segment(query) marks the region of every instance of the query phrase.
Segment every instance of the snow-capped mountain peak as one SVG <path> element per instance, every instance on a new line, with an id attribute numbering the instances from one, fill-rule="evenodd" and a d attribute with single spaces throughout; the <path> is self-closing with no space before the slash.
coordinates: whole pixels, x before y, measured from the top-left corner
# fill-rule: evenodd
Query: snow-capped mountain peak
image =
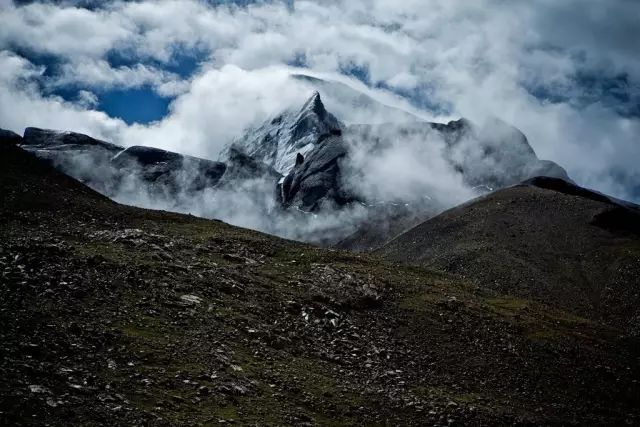
<path id="1" fill-rule="evenodd" d="M 298 111 L 288 110 L 269 120 L 258 127 L 250 130 L 242 137 L 232 143 L 233 147 L 272 167 L 281 174 L 285 175 L 294 167 L 298 153 L 303 155 L 310 151 L 319 141 L 321 136 L 343 129 L 344 125 L 332 114 L 326 110 L 319 92 L 315 91 Z"/>

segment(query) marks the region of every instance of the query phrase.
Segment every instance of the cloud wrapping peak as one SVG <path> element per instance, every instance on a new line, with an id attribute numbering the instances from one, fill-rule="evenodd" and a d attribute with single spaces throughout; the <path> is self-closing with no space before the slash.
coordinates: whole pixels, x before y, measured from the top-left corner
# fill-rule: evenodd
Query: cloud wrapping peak
<path id="1" fill-rule="evenodd" d="M 30 125 L 76 130 L 126 145 L 147 144 L 215 159 L 221 148 L 244 129 L 307 97 L 304 87 L 286 77 L 292 64 L 326 76 L 335 76 L 355 87 L 363 82 L 381 98 L 404 96 L 424 116 L 443 120 L 463 116 L 480 122 L 494 115 L 522 129 L 539 156 L 561 163 L 578 183 L 638 201 L 640 174 L 635 163 L 640 156 L 638 105 L 640 98 L 640 62 L 634 42 L 640 38 L 640 4 L 632 0 L 608 2 L 570 0 L 560 3 L 549 0 L 534 2 L 415 0 L 330 1 L 260 2 L 243 7 L 228 3 L 215 5 L 193 0 L 95 3 L 86 9 L 87 2 L 34 2 L 22 5 L 7 1 L 0 6 L 0 66 L 4 70 L 0 82 L 0 126 L 19 131 Z M 86 93 L 147 86 L 163 97 L 175 97 L 167 115 L 158 123 L 129 125 L 94 109 L 97 102 Z M 171 71 L 178 55 L 197 55 L 199 65 L 191 76 Z M 62 87 L 85 91 L 72 99 L 63 99 L 52 94 Z M 54 59 L 56 67 L 38 65 L 42 57 Z"/>

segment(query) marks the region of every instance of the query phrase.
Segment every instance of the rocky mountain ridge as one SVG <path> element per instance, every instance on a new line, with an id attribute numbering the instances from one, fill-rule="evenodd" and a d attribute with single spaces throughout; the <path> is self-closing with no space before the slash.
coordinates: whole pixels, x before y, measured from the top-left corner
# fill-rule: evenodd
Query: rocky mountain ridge
<path id="1" fill-rule="evenodd" d="M 301 218 L 307 213 L 330 215 L 342 210 L 358 210 L 344 226 L 337 225 L 338 220 L 330 220 L 330 238 L 322 243 L 333 244 L 339 241 L 349 249 L 365 249 L 377 246 L 404 230 L 450 206 L 446 192 L 433 188 L 417 191 L 397 187 L 397 194 L 372 194 L 370 190 L 391 177 L 376 176 L 366 161 L 358 163 L 357 158 L 382 158 L 398 149 L 406 150 L 412 144 L 418 151 L 433 145 L 435 156 L 442 156 L 448 174 L 474 194 L 480 194 L 540 175 L 570 180 L 563 168 L 552 162 L 539 160 L 523 133 L 496 119 L 480 127 L 464 119 L 443 124 L 420 121 L 380 124 L 344 124 L 324 107 L 320 93 L 315 91 L 299 110 L 289 110 L 248 131 L 225 149 L 219 161 L 197 158 L 150 147 L 132 146 L 126 148 L 77 133 L 27 128 L 21 140 L 15 136 L 7 137 L 25 149 L 104 194 L 117 200 L 141 206 L 188 212 L 197 207 L 212 205 L 199 214 L 214 217 L 222 215 L 218 206 L 211 202 L 221 190 L 237 189 L 247 199 L 259 200 L 259 205 L 248 206 L 255 216 L 263 215 L 266 219 L 254 227 L 283 235 L 287 232 L 267 224 L 285 215 Z M 371 229 L 371 223 L 382 233 L 373 239 L 357 237 Z M 317 226 L 314 233 L 297 233 L 296 238 L 317 242 Z M 439 174 L 425 166 L 425 170 L 415 172 L 424 176 Z M 367 245 L 350 246 L 348 242 L 367 240 Z M 300 229 L 308 227 L 309 219 L 304 219 Z M 361 182 L 369 182 L 369 189 L 360 187 Z"/>

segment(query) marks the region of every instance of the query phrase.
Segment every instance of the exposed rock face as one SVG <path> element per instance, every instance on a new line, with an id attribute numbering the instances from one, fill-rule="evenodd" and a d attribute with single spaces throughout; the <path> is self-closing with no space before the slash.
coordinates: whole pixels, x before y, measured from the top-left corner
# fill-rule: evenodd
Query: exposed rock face
<path id="1" fill-rule="evenodd" d="M 312 150 L 319 140 L 321 136 L 343 128 L 339 120 L 325 109 L 318 92 L 315 92 L 298 112 L 287 111 L 281 114 L 257 128 L 250 131 L 240 139 L 234 142 L 233 146 L 259 161 L 272 167 L 278 172 L 285 175 L 294 167 L 298 152 L 303 155 Z"/>
<path id="2" fill-rule="evenodd" d="M 219 203 L 214 200 L 218 191 L 223 191 L 225 199 L 234 198 L 228 193 L 241 191 L 245 193 L 245 199 L 272 200 L 265 207 L 256 202 L 254 215 L 264 215 L 277 203 L 277 185 L 282 176 L 272 168 L 235 149 L 230 150 L 227 164 L 150 147 L 138 146 L 125 148 L 76 133 L 29 128 L 25 132 L 25 141 L 21 147 L 52 165 L 102 193 L 121 202 L 151 208 L 189 212 L 193 209 L 200 209 L 200 213 L 207 212 Z"/>
<path id="3" fill-rule="evenodd" d="M 269 212 L 274 206 L 278 207 L 279 195 L 278 182 L 282 179 L 282 175 L 270 166 L 258 161 L 239 150 L 233 147 L 229 150 L 226 162 L 226 171 L 218 183 L 216 188 L 222 191 L 237 194 L 243 193 L 254 200 L 267 200 L 271 203 L 262 203 L 256 202 L 256 207 L 262 210 L 262 215 L 267 216 Z"/>
<path id="4" fill-rule="evenodd" d="M 562 167 L 550 161 L 539 160 L 523 133 L 499 120 L 492 121 L 480 128 L 464 118 L 444 124 L 425 122 L 417 122 L 398 124 L 393 123 L 378 125 L 350 125 L 344 135 L 350 146 L 358 145 L 360 149 L 382 152 L 409 142 L 420 144 L 440 144 L 443 157 L 453 170 L 461 176 L 464 183 L 480 194 L 519 183 L 532 177 L 542 175 L 571 181 Z M 394 237 L 408 230 L 449 207 L 442 199 L 445 194 L 434 194 L 430 197 L 399 200 L 385 200 L 368 204 L 369 215 L 360 228 L 335 245 L 349 250 L 368 251 L 376 249 Z"/>
<path id="5" fill-rule="evenodd" d="M 234 150 L 243 152 L 257 160 L 272 166 L 286 177 L 281 184 L 279 194 L 282 205 L 306 211 L 318 210 L 322 206 L 341 206 L 356 200 L 373 202 L 369 194 L 360 194 L 349 181 L 362 174 L 367 174 L 367 170 L 354 170 L 350 157 L 351 150 L 367 150 L 371 155 L 412 139 L 425 144 L 443 143 L 442 154 L 453 170 L 460 174 L 466 184 L 476 189 L 479 194 L 519 183 L 534 176 L 544 175 L 569 180 L 565 170 L 551 161 L 539 160 L 522 132 L 497 119 L 489 121 L 484 126 L 477 126 L 464 118 L 444 124 L 421 121 L 416 117 L 411 121 L 377 124 L 354 124 L 346 126 L 327 111 L 317 91 L 297 113 L 285 112 L 250 131 L 227 150 L 227 156 Z M 402 201 L 413 203 L 412 209 L 399 209 L 393 205 L 395 198 L 371 203 L 372 220 L 391 233 L 403 231 L 425 219 L 425 211 L 431 215 L 444 207 L 436 195 L 427 201 L 419 199 Z M 407 217 L 407 222 L 399 221 L 398 226 L 384 227 L 387 218 Z M 382 242 L 393 236 L 385 234 Z M 371 242 L 380 240 L 365 238 Z"/>
<path id="6" fill-rule="evenodd" d="M 514 127 L 498 119 L 489 120 L 481 127 L 477 126 L 466 120 L 462 119 L 457 122 L 449 123 L 447 127 L 440 128 L 440 132 L 449 133 L 444 137 L 448 144 L 447 155 L 453 166 L 461 171 L 467 183 L 472 186 L 485 186 L 493 190 L 517 183 L 535 176 L 544 175 L 570 180 L 565 170 L 553 162 L 539 160 L 524 134 Z"/>
<path id="7" fill-rule="evenodd" d="M 9 130 L 1 129 L 0 130 L 0 144 L 3 145 L 18 145 L 22 143 L 22 137 L 14 132 Z"/>
<path id="8" fill-rule="evenodd" d="M 347 154 L 347 149 L 339 131 L 334 131 L 334 134 L 323 136 L 313 150 L 308 153 L 306 157 L 299 155 L 295 165 L 282 184 L 282 201 L 285 206 L 294 206 L 302 210 L 311 211 L 319 209 L 323 203 L 331 203 L 340 206 L 355 200 L 354 196 L 344 189 L 341 179 L 340 162 Z"/>
<path id="9" fill-rule="evenodd" d="M 114 198 L 124 192 L 146 192 L 152 197 L 162 196 L 166 198 L 181 192 L 199 191 L 216 185 L 226 170 L 226 164 L 188 156 L 151 147 L 135 146 L 125 149 L 120 146 L 77 133 L 33 128 L 26 128 L 21 147 L 100 192 Z"/>
<path id="10" fill-rule="evenodd" d="M 22 143 L 25 150 L 32 151 L 43 151 L 36 153 L 38 157 L 43 158 L 49 156 L 52 160 L 58 156 L 63 156 L 65 152 L 74 151 L 75 153 L 79 152 L 102 151 L 106 153 L 114 155 L 123 150 L 123 147 L 90 137 L 86 135 L 78 133 L 66 131 L 61 131 L 29 127 L 25 129 Z"/>

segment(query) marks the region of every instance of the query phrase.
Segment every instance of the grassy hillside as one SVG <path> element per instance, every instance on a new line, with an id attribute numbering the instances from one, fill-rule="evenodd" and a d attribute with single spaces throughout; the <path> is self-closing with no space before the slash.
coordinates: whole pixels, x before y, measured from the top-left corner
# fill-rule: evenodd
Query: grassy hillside
<path id="1" fill-rule="evenodd" d="M 640 211 L 634 206 L 611 200 L 603 196 L 558 180 L 540 178 L 532 185 L 521 185 L 501 190 L 462 206 L 457 207 L 423 223 L 386 244 L 377 253 L 386 258 L 450 272 L 474 281 L 481 287 L 541 302 L 596 321 L 602 321 L 622 329 L 631 337 L 640 339 Z"/>
<path id="2" fill-rule="evenodd" d="M 400 266 L 372 256 L 322 249 L 199 218 L 117 205 L 14 147 L 2 147 L 0 155 L 0 325 L 0 425 L 218 425 L 231 423 L 249 425 L 451 425 L 638 424 L 640 412 L 637 354 L 620 338 L 623 330 L 556 308 L 477 287 L 475 283 L 420 267 Z"/>

